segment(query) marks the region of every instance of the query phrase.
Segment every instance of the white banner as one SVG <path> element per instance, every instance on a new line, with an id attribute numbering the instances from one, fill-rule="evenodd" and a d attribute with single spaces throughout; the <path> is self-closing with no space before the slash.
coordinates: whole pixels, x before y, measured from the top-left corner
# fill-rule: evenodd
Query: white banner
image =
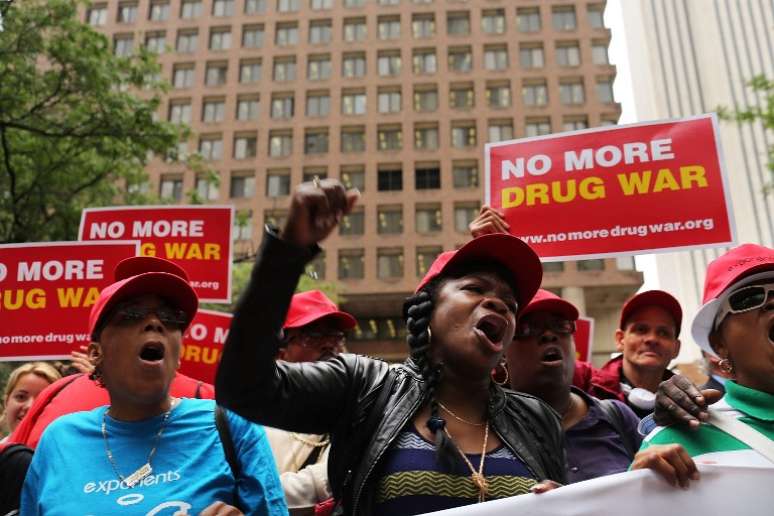
<path id="1" fill-rule="evenodd" d="M 487 516 L 502 515 L 537 516 L 573 516 L 577 515 L 612 516 L 663 516 L 673 514 L 681 515 L 770 516 L 774 513 L 774 468 L 699 465 L 701 480 L 692 482 L 688 490 L 672 487 L 650 470 L 641 470 L 612 475 L 562 487 L 540 495 L 531 494 L 431 513 L 436 516 Z"/>

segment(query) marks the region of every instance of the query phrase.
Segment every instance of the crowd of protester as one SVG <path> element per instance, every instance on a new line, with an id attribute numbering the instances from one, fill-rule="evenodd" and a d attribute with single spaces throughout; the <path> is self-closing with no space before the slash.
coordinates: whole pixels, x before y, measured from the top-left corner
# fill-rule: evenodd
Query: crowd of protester
<path id="1" fill-rule="evenodd" d="M 667 368 L 679 351 L 683 313 L 678 301 L 666 291 L 646 291 L 625 302 L 614 338 L 619 354 L 599 369 L 577 360 L 573 338 L 580 313 L 573 304 L 540 287 L 543 267 L 531 247 L 510 234 L 501 214 L 487 206 L 470 226 L 474 238 L 461 248 L 440 254 L 404 305 L 409 359 L 398 365 L 346 352 L 346 335 L 356 321 L 318 290 L 293 295 L 303 269 L 320 251 L 319 245 L 357 202 L 358 194 L 329 179 L 302 184 L 295 190 L 285 228 L 267 227 L 250 280 L 236 307 L 214 386 L 178 374 L 182 337 L 198 309 L 198 299 L 183 269 L 161 258 L 134 257 L 117 265 L 114 282 L 100 293 L 87 322 L 92 343 L 72 356 L 76 374 L 64 377 L 47 363 L 28 363 L 12 372 L 4 392 L 2 422 L 10 433 L 0 444 L 0 514 L 155 514 L 167 508 L 183 514 L 297 514 L 410 515 L 552 489 L 632 469 L 651 469 L 672 485 L 687 487 L 698 478 L 701 461 L 774 467 L 771 451 L 774 434 L 774 249 L 748 244 L 732 249 L 708 265 L 703 304 L 691 323 L 691 339 L 703 349 L 710 381 L 701 389 Z M 754 432 L 758 440 L 741 439 L 738 432 Z"/>

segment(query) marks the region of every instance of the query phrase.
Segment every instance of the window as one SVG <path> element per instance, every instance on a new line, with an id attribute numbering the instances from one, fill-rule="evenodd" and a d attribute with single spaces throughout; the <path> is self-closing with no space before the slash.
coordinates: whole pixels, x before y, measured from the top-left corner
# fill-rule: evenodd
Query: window
<path id="1" fill-rule="evenodd" d="M 210 123 L 223 121 L 225 112 L 225 101 L 223 98 L 209 99 L 205 98 L 203 101 L 202 114 L 202 121 Z"/>
<path id="2" fill-rule="evenodd" d="M 576 262 L 578 271 L 603 271 L 605 268 L 604 259 L 591 259 L 589 260 L 580 260 Z"/>
<path id="3" fill-rule="evenodd" d="M 166 156 L 167 161 L 183 160 L 187 159 L 189 155 L 188 148 L 188 141 L 181 141 L 183 142 L 178 142 L 175 148 L 168 151 Z"/>
<path id="4" fill-rule="evenodd" d="M 613 84 L 612 79 L 608 78 L 597 78 L 596 83 L 596 89 L 598 100 L 603 103 L 614 103 L 613 88 Z"/>
<path id="5" fill-rule="evenodd" d="M 180 17 L 181 19 L 188 20 L 198 18 L 202 14 L 203 10 L 202 0 L 182 0 L 181 4 Z"/>
<path id="6" fill-rule="evenodd" d="M 442 227 L 442 219 L 441 206 L 437 204 L 424 206 L 417 206 L 415 216 L 416 232 L 422 234 L 437 232 L 441 231 Z"/>
<path id="7" fill-rule="evenodd" d="M 399 341 L 405 341 L 407 334 L 405 323 L 401 318 L 370 318 L 366 319 L 359 319 L 350 338 L 356 341 L 384 340 Z"/>
<path id="8" fill-rule="evenodd" d="M 438 126 L 434 124 L 432 125 L 426 125 L 416 125 L 414 132 L 414 147 L 418 150 L 434 150 L 438 148 Z"/>
<path id="9" fill-rule="evenodd" d="M 416 74 L 431 74 L 436 73 L 437 65 L 435 49 L 429 48 L 431 49 L 415 49 L 413 52 L 413 72 Z"/>
<path id="10" fill-rule="evenodd" d="M 299 10 L 300 6 L 300 0 L 277 0 L 277 11 L 282 13 L 283 12 L 295 12 Z"/>
<path id="11" fill-rule="evenodd" d="M 526 134 L 527 137 L 546 135 L 551 133 L 551 127 L 550 120 L 546 119 L 528 119 L 525 126 Z"/>
<path id="12" fill-rule="evenodd" d="M 330 55 L 326 54 L 324 55 L 311 55 L 308 57 L 307 68 L 307 78 L 314 81 L 321 80 L 325 80 L 330 79 L 332 68 Z"/>
<path id="13" fill-rule="evenodd" d="M 469 225 L 475 218 L 478 214 L 479 208 L 477 204 L 471 203 L 455 203 L 454 208 L 454 212 L 455 230 L 460 233 L 469 234 Z"/>
<path id="14" fill-rule="evenodd" d="M 381 51 L 378 53 L 377 62 L 378 74 L 382 77 L 388 77 L 400 75 L 402 62 L 399 49 L 398 51 Z"/>
<path id="15" fill-rule="evenodd" d="M 584 89 L 582 79 L 561 82 L 559 86 L 560 92 L 560 101 L 565 105 L 576 105 L 584 103 L 585 101 Z"/>
<path id="16" fill-rule="evenodd" d="M 234 0 L 213 0 L 212 9 L 212 15 L 219 17 L 232 16 L 234 13 Z"/>
<path id="17" fill-rule="evenodd" d="M 229 28 L 214 28 L 210 30 L 209 47 L 210 50 L 227 50 L 231 48 L 231 32 Z"/>
<path id="18" fill-rule="evenodd" d="M 181 31 L 178 32 L 176 46 L 177 53 L 194 53 L 197 47 L 198 31 L 194 30 Z"/>
<path id="19" fill-rule="evenodd" d="M 466 83 L 462 84 L 450 84 L 450 94 L 449 103 L 451 108 L 456 109 L 470 109 L 474 107 L 475 103 L 475 98 L 474 87 L 472 83 Z"/>
<path id="20" fill-rule="evenodd" d="M 382 126 L 378 126 L 377 131 L 377 148 L 381 151 L 390 151 L 402 149 L 402 129 L 400 125 L 384 125 Z"/>
<path id="21" fill-rule="evenodd" d="M 170 6 L 168 0 L 157 0 L 151 2 L 149 9 L 149 14 L 148 18 L 152 21 L 165 21 L 169 19 Z"/>
<path id="22" fill-rule="evenodd" d="M 328 152 L 329 146 L 329 134 L 327 128 L 319 128 L 315 129 L 307 129 L 304 136 L 304 154 L 323 154 Z"/>
<path id="23" fill-rule="evenodd" d="M 304 167 L 302 175 L 302 182 L 309 182 L 313 181 L 316 175 L 319 179 L 323 179 L 327 178 L 327 168 L 323 167 Z"/>
<path id="24" fill-rule="evenodd" d="M 136 22 L 138 8 L 137 3 L 133 2 L 122 2 L 118 4 L 117 15 L 117 22 L 119 23 L 128 24 Z"/>
<path id="25" fill-rule="evenodd" d="M 249 15 L 254 14 L 260 14 L 266 12 L 266 0 L 245 0 L 244 13 Z"/>
<path id="26" fill-rule="evenodd" d="M 182 177 L 176 176 L 162 175 L 160 181 L 159 196 L 164 199 L 179 201 L 182 199 L 183 189 L 183 181 Z"/>
<path id="27" fill-rule="evenodd" d="M 544 273 L 556 273 L 564 271 L 564 262 L 542 262 L 542 266 Z"/>
<path id="28" fill-rule="evenodd" d="M 272 157 L 284 157 L 289 156 L 292 152 L 293 140 L 291 131 L 271 131 L 269 139 L 269 155 Z"/>
<path id="29" fill-rule="evenodd" d="M 240 72 L 239 81 L 243 84 L 260 81 L 262 73 L 262 63 L 260 59 L 258 60 L 244 60 L 240 61 Z"/>
<path id="30" fill-rule="evenodd" d="M 267 172 L 266 189 L 266 197 L 277 197 L 290 195 L 290 174 L 289 170 L 281 169 L 283 170 L 270 170 Z"/>
<path id="31" fill-rule="evenodd" d="M 513 125 L 511 120 L 503 120 L 490 122 L 488 129 L 488 142 L 498 142 L 513 139 Z"/>
<path id="32" fill-rule="evenodd" d="M 383 16 L 378 18 L 377 29 L 378 27 L 378 38 L 382 40 L 399 39 L 401 34 L 400 17 L 394 16 Z"/>
<path id="33" fill-rule="evenodd" d="M 470 47 L 453 47 L 448 49 L 448 64 L 450 71 L 459 72 L 461 73 L 470 72 L 472 68 L 472 51 Z"/>
<path id="34" fill-rule="evenodd" d="M 604 13 L 604 5 L 598 4 L 592 4 L 588 6 L 588 12 L 587 10 L 589 25 L 594 29 L 604 29 L 603 11 Z"/>
<path id="35" fill-rule="evenodd" d="M 177 64 L 173 66 L 173 86 L 176 88 L 187 88 L 192 87 L 194 78 L 194 64 Z"/>
<path id="36" fill-rule="evenodd" d="M 395 206 L 377 206 L 377 232 L 380 234 L 399 234 L 403 232 L 403 215 L 402 206 L 399 205 Z"/>
<path id="37" fill-rule="evenodd" d="M 343 216 L 339 225 L 339 235 L 363 235 L 364 231 L 365 221 L 364 212 L 362 208 L 356 209 L 348 214 Z"/>
<path id="38" fill-rule="evenodd" d="M 385 166 L 383 165 L 378 167 L 377 186 L 377 191 L 401 191 L 403 186 L 402 177 L 402 169 L 400 165 L 393 165 Z"/>
<path id="39" fill-rule="evenodd" d="M 463 122 L 465 123 L 456 122 L 452 124 L 451 133 L 451 143 L 454 148 L 462 149 L 470 147 L 474 147 L 477 143 L 477 139 L 475 122 Z"/>
<path id="40" fill-rule="evenodd" d="M 594 40 L 592 43 L 592 62 L 597 65 L 609 65 L 608 48 L 609 41 L 604 41 Z"/>
<path id="41" fill-rule="evenodd" d="M 332 24 L 330 20 L 314 20 L 310 22 L 308 39 L 310 44 L 323 44 L 330 43 L 332 39 Z"/>
<path id="42" fill-rule="evenodd" d="M 417 247 L 416 252 L 416 270 L 418 278 L 423 278 L 427 273 L 432 264 L 442 252 L 442 247 Z"/>
<path id="43" fill-rule="evenodd" d="M 447 14 L 447 34 L 452 35 L 470 35 L 470 16 L 468 12 L 464 11 L 465 12 L 452 12 Z"/>
<path id="44" fill-rule="evenodd" d="M 521 67 L 526 69 L 541 68 L 544 66 L 544 53 L 542 44 L 525 44 L 520 47 L 519 55 Z"/>
<path id="45" fill-rule="evenodd" d="M 414 110 L 417 112 L 431 112 L 436 110 L 438 106 L 438 93 L 437 88 L 433 86 L 434 87 L 427 87 L 415 88 L 414 95 Z"/>
<path id="46" fill-rule="evenodd" d="M 354 91 L 344 90 L 342 93 L 342 99 L 341 110 L 343 115 L 361 115 L 366 113 L 366 104 L 367 100 L 365 91 L 357 90 L 359 91 Z"/>
<path id="47" fill-rule="evenodd" d="M 522 97 L 523 103 L 527 106 L 545 106 L 548 101 L 547 87 L 545 82 L 538 82 L 534 83 L 525 83 L 522 89 Z"/>
<path id="48" fill-rule="evenodd" d="M 133 54 L 134 37 L 130 34 L 124 34 L 120 35 L 115 35 L 113 43 L 114 43 L 114 55 L 121 57 L 127 57 Z"/>
<path id="49" fill-rule="evenodd" d="M 204 159 L 211 160 L 220 160 L 223 156 L 223 143 L 221 135 L 215 136 L 200 136 L 198 152 Z"/>
<path id="50" fill-rule="evenodd" d="M 503 9 L 495 9 L 491 10 L 483 10 L 481 19 L 482 25 L 482 31 L 487 34 L 504 34 L 506 27 L 505 13 Z"/>
<path id="51" fill-rule="evenodd" d="M 273 79 L 278 82 L 291 81 L 296 79 L 296 58 L 293 56 L 286 56 L 282 57 L 274 57 L 273 75 Z"/>
<path id="52" fill-rule="evenodd" d="M 308 93 L 306 101 L 306 115 L 310 117 L 323 117 L 328 115 L 330 111 L 330 95 L 326 92 L 320 92 L 316 93 Z"/>
<path id="53" fill-rule="evenodd" d="M 333 0 L 310 0 L 310 8 L 313 10 L 320 10 L 331 9 L 333 6 Z"/>
<path id="54" fill-rule="evenodd" d="M 168 122 L 187 124 L 191 122 L 191 104 L 189 100 L 181 101 L 176 100 L 174 101 L 170 101 L 168 116 Z"/>
<path id="55" fill-rule="evenodd" d="M 209 201 L 217 200 L 219 196 L 219 187 L 216 181 L 211 180 L 208 176 L 197 176 L 195 182 L 195 188 L 197 196 L 202 200 Z"/>
<path id="56" fill-rule="evenodd" d="M 380 279 L 389 279 L 400 278 L 404 275 L 403 265 L 404 261 L 402 248 L 377 248 L 377 277 Z"/>
<path id="57" fill-rule="evenodd" d="M 343 166 L 340 171 L 340 180 L 347 189 L 356 188 L 361 192 L 365 192 L 365 171 L 363 166 L 357 165 Z"/>
<path id="58" fill-rule="evenodd" d="M 565 42 L 557 43 L 556 48 L 556 59 L 559 66 L 580 66 L 580 49 L 577 41 L 573 42 Z"/>
<path id="59" fill-rule="evenodd" d="M 365 53 L 355 53 L 351 54 L 344 54 L 342 64 L 342 75 L 346 78 L 355 78 L 364 77 L 366 72 L 366 58 Z"/>
<path id="60" fill-rule="evenodd" d="M 588 128 L 588 121 L 586 117 L 565 117 L 563 124 L 563 131 L 569 131 L 580 130 Z"/>
<path id="61" fill-rule="evenodd" d="M 378 111 L 383 114 L 390 113 L 397 113 L 401 111 L 402 105 L 401 93 L 400 89 L 395 89 L 379 88 L 378 93 Z"/>
<path id="62" fill-rule="evenodd" d="M 106 4 L 96 4 L 87 10 L 86 20 L 88 24 L 92 26 L 104 26 L 107 22 L 107 8 Z"/>
<path id="63" fill-rule="evenodd" d="M 394 6 L 399 5 L 400 1 L 401 0 L 378 0 L 378 4 L 381 6 Z"/>
<path id="64" fill-rule="evenodd" d="M 524 8 L 517 8 L 517 19 L 518 31 L 527 33 L 532 32 L 537 32 L 541 30 L 541 22 L 540 11 L 538 7 L 526 7 Z"/>
<path id="65" fill-rule="evenodd" d="M 431 163 L 429 164 L 417 164 L 415 171 L 415 189 L 419 190 L 434 189 L 440 189 L 440 166 L 436 163 Z"/>
<path id="66" fill-rule="evenodd" d="M 366 149 L 365 134 L 365 128 L 362 126 L 351 126 L 349 127 L 342 127 L 341 132 L 341 152 L 364 152 Z"/>
<path id="67" fill-rule="evenodd" d="M 232 239 L 235 241 L 239 241 L 250 240 L 252 237 L 252 227 L 253 223 L 251 210 L 247 210 L 245 213 L 240 211 L 239 216 L 234 218 L 234 224 L 232 230 Z M 244 214 L 244 217 L 240 216 Z"/>
<path id="68" fill-rule="evenodd" d="M 575 30 L 577 26 L 576 14 L 574 6 L 554 6 L 552 9 L 552 23 L 555 30 L 560 31 L 568 31 Z"/>
<path id="69" fill-rule="evenodd" d="M 478 176 L 478 166 L 476 162 L 463 161 L 463 162 L 452 162 L 453 187 L 458 188 L 464 188 L 477 187 L 479 183 Z"/>
<path id="70" fill-rule="evenodd" d="M 166 42 L 165 32 L 161 31 L 162 32 L 147 32 L 145 40 L 145 46 L 148 51 L 152 53 L 160 54 L 164 53 Z"/>
<path id="71" fill-rule="evenodd" d="M 633 271 L 636 269 L 635 264 L 635 260 L 633 256 L 621 256 L 615 258 L 616 264 L 616 269 L 621 270 L 629 271 Z"/>
<path id="72" fill-rule="evenodd" d="M 344 7 L 349 8 L 363 7 L 365 4 L 366 0 L 342 0 L 343 2 Z"/>
<path id="73" fill-rule="evenodd" d="M 487 105 L 492 108 L 499 109 L 509 107 L 511 104 L 511 92 L 509 83 L 503 83 L 499 84 L 487 84 L 486 93 Z"/>
<path id="74" fill-rule="evenodd" d="M 414 39 L 432 38 L 435 34 L 435 21 L 434 14 L 416 14 L 412 16 L 412 31 Z"/>
<path id="75" fill-rule="evenodd" d="M 263 47 L 264 36 L 265 30 L 264 25 L 249 25 L 243 27 L 242 36 L 242 48 L 257 49 Z"/>
<path id="76" fill-rule="evenodd" d="M 278 23 L 275 32 L 275 44 L 280 47 L 285 46 L 296 45 L 298 42 L 298 28 L 297 23 L 293 22 L 294 23 Z"/>
<path id="77" fill-rule="evenodd" d="M 255 158 L 257 151 L 257 137 L 255 133 L 249 133 L 247 134 L 239 134 L 235 135 L 234 139 L 233 158 L 239 160 L 244 159 Z"/>
<path id="78" fill-rule="evenodd" d="M 364 276 L 364 249 L 340 249 L 338 252 L 338 279 L 362 279 Z"/>
<path id="79" fill-rule="evenodd" d="M 484 51 L 484 67 L 488 70 L 504 70 L 508 68 L 508 51 L 506 46 L 485 46 Z"/>
<path id="80" fill-rule="evenodd" d="M 259 96 L 237 96 L 236 120 L 241 121 L 245 121 L 256 120 L 259 115 Z"/>
<path id="81" fill-rule="evenodd" d="M 615 115 L 608 115 L 608 116 L 601 118 L 599 122 L 599 126 L 610 126 L 617 125 L 617 116 Z"/>
<path id="82" fill-rule="evenodd" d="M 292 93 L 284 93 L 276 94 L 276 93 L 272 95 L 271 104 L 271 118 L 278 119 L 285 119 L 293 117 L 294 113 L 294 97 Z"/>
<path id="83" fill-rule="evenodd" d="M 231 177 L 230 190 L 230 198 L 252 198 L 255 194 L 255 175 L 251 172 L 246 173 L 244 172 L 233 172 Z"/>
<path id="84" fill-rule="evenodd" d="M 353 42 L 364 41 L 367 36 L 366 18 L 345 18 L 343 25 L 343 39 L 347 42 Z"/>
<path id="85" fill-rule="evenodd" d="M 225 84 L 227 79 L 227 62 L 219 62 L 217 63 L 208 63 L 206 68 L 205 85 L 208 86 L 220 86 Z"/>

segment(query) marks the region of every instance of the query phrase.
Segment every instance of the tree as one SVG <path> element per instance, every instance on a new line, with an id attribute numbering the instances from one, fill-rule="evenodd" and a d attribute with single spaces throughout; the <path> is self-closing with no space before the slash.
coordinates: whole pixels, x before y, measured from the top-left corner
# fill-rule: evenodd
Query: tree
<path id="1" fill-rule="evenodd" d="M 153 119 L 166 85 L 158 76 L 160 68 L 151 54 L 141 49 L 132 56 L 120 57 L 113 54 L 107 38 L 78 20 L 78 0 L 23 0 L 11 4 L 3 13 L 4 30 L 0 34 L 0 243 L 75 239 L 82 208 L 110 204 L 138 204 L 147 198 L 131 188 L 145 181 L 144 167 L 150 154 L 165 155 L 186 133 L 186 128 Z"/>

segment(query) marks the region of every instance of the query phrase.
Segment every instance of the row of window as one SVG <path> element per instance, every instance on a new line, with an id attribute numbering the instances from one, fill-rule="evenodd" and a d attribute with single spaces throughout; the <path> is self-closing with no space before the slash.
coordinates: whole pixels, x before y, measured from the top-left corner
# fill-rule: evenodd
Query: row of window
<path id="1" fill-rule="evenodd" d="M 552 28 L 558 31 L 572 31 L 579 27 L 575 5 L 554 5 L 550 10 Z M 481 12 L 481 31 L 486 34 L 504 34 L 507 30 L 507 16 L 505 8 L 483 8 Z M 516 30 L 526 33 L 540 32 L 543 25 L 540 6 L 516 8 Z M 446 12 L 446 33 L 451 36 L 462 36 L 471 34 L 471 11 L 461 10 Z M 411 24 L 413 38 L 433 38 L 436 34 L 436 18 L 434 12 L 412 13 Z M 122 24 L 131 24 L 137 21 L 139 14 L 138 1 L 123 1 L 118 4 L 115 14 L 116 22 Z M 152 0 L 148 6 L 147 19 L 154 22 L 163 22 L 169 20 L 171 12 L 170 0 Z M 108 4 L 96 3 L 86 11 L 86 22 L 93 26 L 104 26 L 108 19 Z M 181 0 L 179 18 L 186 20 L 196 19 L 203 15 L 203 0 Z M 227 17 L 236 15 L 236 0 L 213 0 L 211 13 L 212 17 Z M 604 28 L 603 16 L 604 4 L 589 4 L 587 8 L 587 18 L 589 26 L 594 29 Z M 267 10 L 267 0 L 244 0 L 242 12 L 247 15 L 264 14 Z M 303 3 L 299 0 L 276 0 L 276 12 L 299 12 Z M 311 9 L 317 11 L 333 8 L 333 0 L 309 0 Z M 381 21 L 377 20 L 379 27 L 378 33 L 380 38 L 400 37 L 400 29 L 381 28 Z M 359 7 L 365 4 L 365 0 L 343 0 L 344 7 Z M 382 5 L 397 5 L 397 0 L 379 0 Z M 355 28 L 353 32 L 365 32 L 366 18 L 362 18 L 363 29 Z M 385 23 L 393 22 L 396 17 L 399 26 L 400 22 L 399 15 L 392 15 Z M 422 4 L 433 2 L 416 1 L 412 3 Z"/>

